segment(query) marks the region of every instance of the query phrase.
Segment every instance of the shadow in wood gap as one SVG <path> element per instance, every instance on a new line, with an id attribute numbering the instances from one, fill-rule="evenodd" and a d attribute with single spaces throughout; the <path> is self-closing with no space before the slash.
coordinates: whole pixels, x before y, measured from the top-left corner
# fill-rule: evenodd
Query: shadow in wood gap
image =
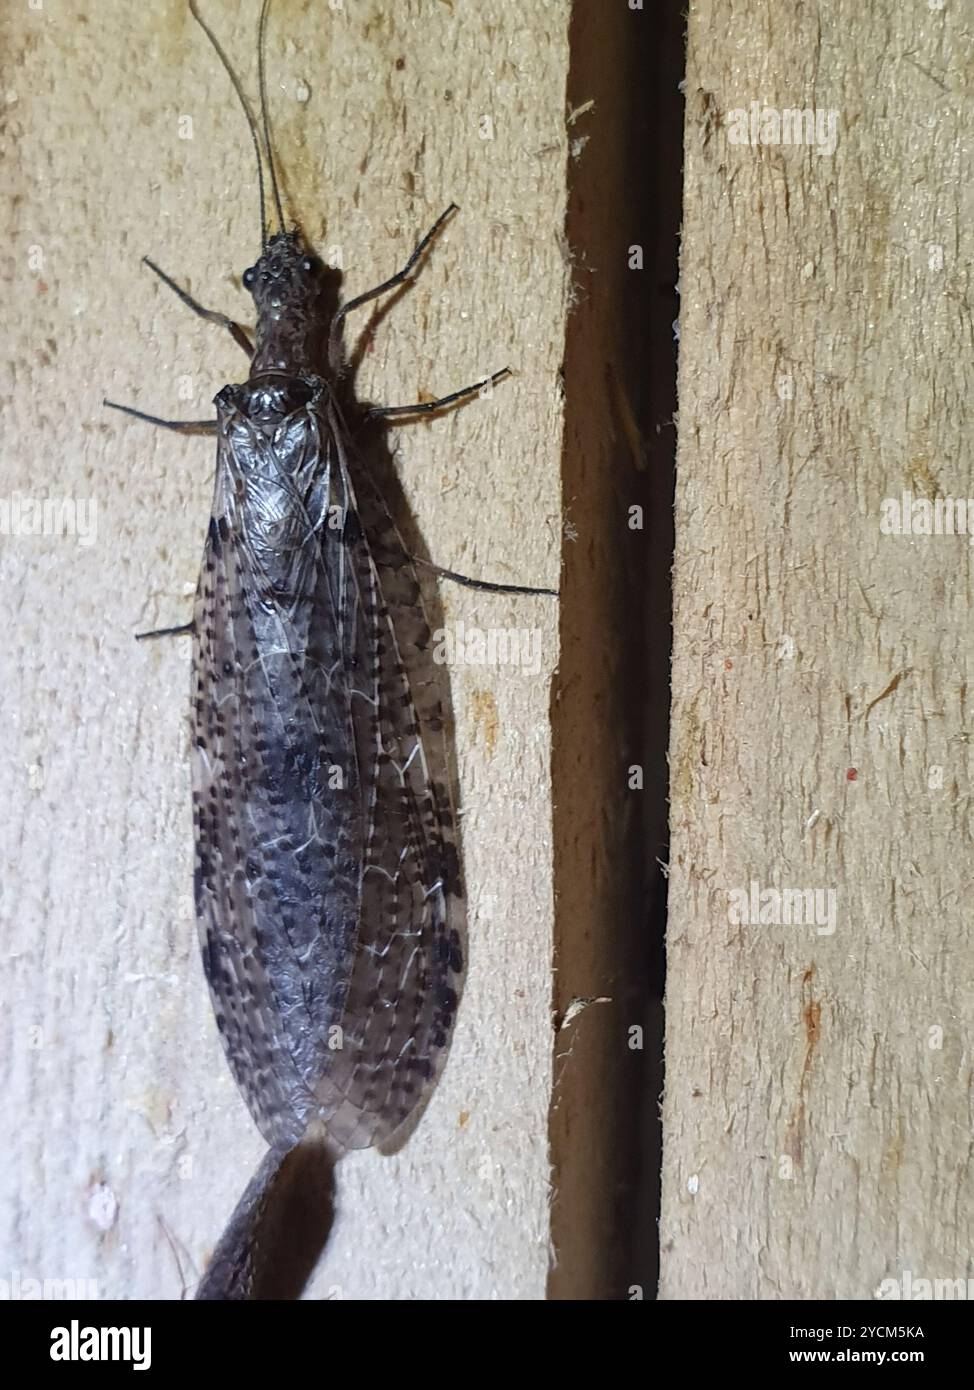
<path id="1" fill-rule="evenodd" d="M 658 1103 L 663 1081 L 663 1013 L 671 592 L 675 451 L 677 278 L 681 191 L 684 52 L 681 6 L 668 0 L 639 10 L 580 0 L 573 7 L 569 85 L 569 203 L 566 229 L 573 285 L 564 359 L 565 421 L 563 505 L 566 528 L 559 673 L 552 701 L 556 913 L 554 1087 L 549 1129 L 553 1170 L 551 1299 L 655 1297 L 661 1154 Z"/>

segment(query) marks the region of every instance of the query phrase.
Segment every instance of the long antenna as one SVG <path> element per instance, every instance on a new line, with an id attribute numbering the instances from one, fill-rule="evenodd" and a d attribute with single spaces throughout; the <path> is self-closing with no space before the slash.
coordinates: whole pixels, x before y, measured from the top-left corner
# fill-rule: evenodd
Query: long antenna
<path id="1" fill-rule="evenodd" d="M 279 223 L 279 231 L 284 232 L 285 226 L 275 166 L 266 93 L 265 66 L 265 45 L 266 23 L 271 0 L 263 0 L 259 21 L 258 40 L 258 66 L 260 101 L 264 138 L 273 195 Z"/>
<path id="2" fill-rule="evenodd" d="M 247 120 L 252 140 L 257 163 L 260 208 L 261 238 L 262 249 L 267 246 L 267 230 L 263 164 L 261 156 L 260 140 L 257 125 L 241 83 L 220 43 L 212 30 L 204 20 L 198 11 L 196 0 L 188 0 L 189 10 L 206 35 L 221 61 L 231 81 Z M 274 190 L 276 198 L 277 193 L 275 180 Z M 273 179 L 273 166 L 271 162 L 271 171 Z M 264 9 L 268 6 L 265 0 Z"/>

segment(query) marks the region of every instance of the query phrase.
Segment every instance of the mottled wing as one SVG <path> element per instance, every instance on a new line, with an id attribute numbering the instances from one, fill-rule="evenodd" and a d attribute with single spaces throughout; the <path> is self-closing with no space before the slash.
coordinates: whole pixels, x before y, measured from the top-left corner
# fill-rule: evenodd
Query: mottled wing
<path id="1" fill-rule="evenodd" d="M 452 1029 L 463 973 L 463 894 L 443 708 L 445 668 L 436 666 L 420 586 L 394 522 L 363 461 L 340 446 L 340 461 L 357 520 L 347 545 L 355 575 L 354 601 L 362 604 L 355 630 L 361 642 L 359 666 L 375 672 L 375 720 L 354 720 L 360 765 L 370 767 L 368 819 L 359 923 L 345 1015 L 345 1047 L 328 1077 L 345 1098 L 331 1130 L 346 1147 L 362 1147 L 388 1139 L 409 1117 L 439 1072 Z"/>
<path id="2" fill-rule="evenodd" d="M 430 775 L 424 732 L 386 592 L 411 581 L 396 569 L 385 575 L 372 557 L 368 529 L 359 517 L 338 417 L 295 383 L 276 400 L 252 388 L 237 388 L 221 397 L 217 487 L 196 612 L 194 795 L 197 837 L 197 902 L 206 971 L 230 1064 L 258 1125 L 271 1144 L 290 1145 L 316 1116 L 339 1149 L 379 1143 L 404 1123 L 435 1073 L 452 1021 L 461 961 L 459 935 L 447 919 L 460 885 L 449 799 Z"/>

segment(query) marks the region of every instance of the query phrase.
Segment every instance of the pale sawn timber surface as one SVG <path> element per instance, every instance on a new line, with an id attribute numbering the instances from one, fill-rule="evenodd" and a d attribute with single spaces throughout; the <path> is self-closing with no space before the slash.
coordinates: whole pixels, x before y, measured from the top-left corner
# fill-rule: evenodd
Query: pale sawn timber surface
<path id="1" fill-rule="evenodd" d="M 2 23 L 6 136 L 5 320 L 9 366 L 4 416 L 3 495 L 95 498 L 97 539 L 2 537 L 2 578 L 8 627 L 1 658 L 7 725 L 2 770 L 2 1060 L 7 1141 L 0 1179 L 0 1269 L 35 1278 L 96 1280 L 99 1297 L 176 1297 L 195 1281 L 264 1149 L 223 1059 L 200 966 L 191 898 L 192 842 L 188 769 L 189 640 L 137 646 L 133 632 L 188 617 L 210 502 L 213 442 L 167 435 L 102 409 L 105 394 L 161 415 L 207 417 L 215 390 L 246 375 L 246 360 L 224 332 L 195 318 L 139 264 L 147 253 L 209 305 L 246 318 L 251 306 L 238 277 L 259 251 L 256 191 L 248 133 L 222 68 L 180 0 L 66 4 L 10 7 Z M 400 431 L 402 475 L 430 554 L 444 565 L 501 581 L 558 584 L 561 421 L 557 371 L 562 351 L 566 270 L 559 244 L 563 221 L 568 0 L 315 4 L 275 0 L 267 64 L 278 148 L 297 215 L 319 249 L 341 245 L 349 294 L 371 286 L 398 269 L 419 235 L 452 199 L 462 205 L 416 283 L 380 324 L 359 379 L 363 395 L 390 405 L 440 395 L 509 364 L 517 377 L 469 409 Z M 442 591 L 448 622 L 538 630 L 540 669 L 464 667 L 454 677 L 470 919 L 470 968 L 450 1063 L 417 1133 L 395 1158 L 356 1154 L 338 1166 L 338 1223 L 310 1296 L 542 1298 L 549 1264 L 547 1118 L 551 1079 L 552 898 L 547 713 L 557 636 L 556 603 L 451 589 Z M 253 92 L 256 5 L 201 4 Z"/>
<path id="2" fill-rule="evenodd" d="M 969 537 L 882 536 L 878 519 L 884 497 L 970 496 L 972 147 L 970 11 L 960 4 L 838 3 L 804 6 L 701 0 L 690 5 L 678 478 L 670 896 L 661 1293 L 665 1298 L 870 1298 L 884 1280 L 967 1278 L 974 1235 L 971 1159 L 972 983 L 971 923 L 971 553 Z M 730 144 L 722 118 L 752 102 L 838 110 L 836 153 Z M 727 893 L 754 880 L 764 887 L 836 890 L 837 930 L 731 924 Z"/>

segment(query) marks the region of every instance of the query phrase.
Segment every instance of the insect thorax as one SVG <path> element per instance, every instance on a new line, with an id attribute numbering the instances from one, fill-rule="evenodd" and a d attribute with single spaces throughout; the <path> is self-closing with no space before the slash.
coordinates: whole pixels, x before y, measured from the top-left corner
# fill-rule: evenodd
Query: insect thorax
<path id="1" fill-rule="evenodd" d="M 313 369 L 322 362 L 325 311 L 323 302 L 324 272 L 320 262 L 308 251 L 299 231 L 277 233 L 270 238 L 257 262 L 244 273 L 243 282 L 253 296 L 257 315 L 256 347 L 252 368 L 253 377 L 268 371 L 300 372 Z"/>

